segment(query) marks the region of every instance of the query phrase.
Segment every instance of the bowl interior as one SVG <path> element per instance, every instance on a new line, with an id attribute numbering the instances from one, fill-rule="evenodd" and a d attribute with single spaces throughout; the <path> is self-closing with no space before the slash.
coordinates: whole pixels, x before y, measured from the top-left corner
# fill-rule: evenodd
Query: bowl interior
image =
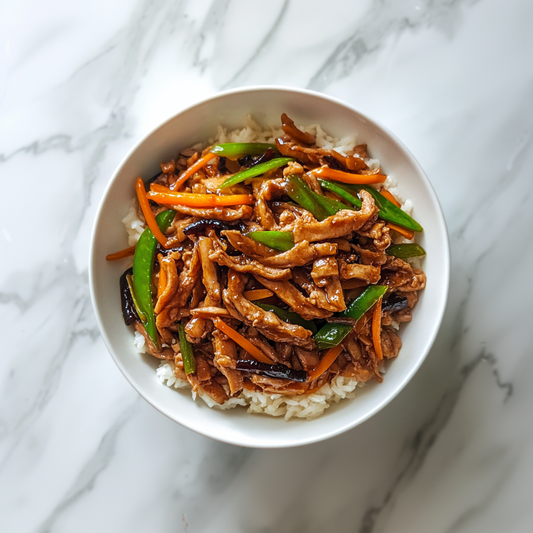
<path id="1" fill-rule="evenodd" d="M 119 167 L 109 184 L 98 212 L 93 232 L 90 265 L 90 281 L 94 307 L 105 343 L 118 366 L 133 386 L 150 404 L 175 421 L 199 433 L 223 441 L 244 446 L 261 447 L 285 447 L 315 442 L 340 433 L 362 422 L 387 404 L 406 384 L 426 357 L 440 325 L 446 301 L 449 277 L 449 250 L 445 223 L 438 201 L 425 174 L 409 152 L 393 134 L 363 114 L 336 100 L 311 92 L 283 88 L 267 87 L 229 91 L 189 108 L 168 120 L 137 144 Z M 137 354 L 132 344 L 133 330 L 123 324 L 117 280 L 126 267 L 125 261 L 106 262 L 105 255 L 128 246 L 126 232 L 121 221 L 127 212 L 134 194 L 134 182 L 137 176 L 149 178 L 158 172 L 160 162 L 175 157 L 178 150 L 213 137 L 219 123 L 230 129 L 241 127 L 244 116 L 249 113 L 262 125 L 279 124 L 282 111 L 286 113 L 298 124 L 319 123 L 328 134 L 339 137 L 356 132 L 358 142 L 367 143 L 371 157 L 380 159 L 384 171 L 396 178 L 403 197 L 411 199 L 414 206 L 413 216 L 424 228 L 417 241 L 428 251 L 423 264 L 427 277 L 427 284 L 414 311 L 412 322 L 402 327 L 401 335 L 403 346 L 398 358 L 390 364 L 382 384 L 371 383 L 360 389 L 355 400 L 345 400 L 327 409 L 321 417 L 311 421 L 293 420 L 286 422 L 282 419 L 248 414 L 241 408 L 224 411 L 208 408 L 200 399 L 193 403 L 189 391 L 177 391 L 159 383 L 155 370 L 159 362 L 150 356 Z"/>

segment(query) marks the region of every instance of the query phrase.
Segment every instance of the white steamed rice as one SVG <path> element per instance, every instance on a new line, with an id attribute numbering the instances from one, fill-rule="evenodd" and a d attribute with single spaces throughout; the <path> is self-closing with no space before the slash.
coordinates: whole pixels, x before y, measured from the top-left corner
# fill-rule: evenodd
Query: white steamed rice
<path id="1" fill-rule="evenodd" d="M 194 401 L 199 396 L 208 406 L 224 410 L 234 408 L 238 406 L 248 407 L 247 412 L 264 414 L 277 417 L 283 416 L 286 421 L 293 417 L 309 419 L 320 416 L 332 403 L 337 403 L 344 398 L 353 398 L 355 395 L 354 391 L 358 383 L 355 379 L 341 376 L 336 376 L 330 383 L 326 384 L 314 393 L 302 396 L 274 394 L 252 391 L 244 389 L 238 397 L 234 397 L 222 404 L 218 404 L 207 394 L 201 391 L 197 394 L 193 391 L 188 382 L 176 377 L 174 372 L 175 366 L 173 362 L 162 362 L 156 372 L 160 382 L 176 389 L 191 389 Z"/>

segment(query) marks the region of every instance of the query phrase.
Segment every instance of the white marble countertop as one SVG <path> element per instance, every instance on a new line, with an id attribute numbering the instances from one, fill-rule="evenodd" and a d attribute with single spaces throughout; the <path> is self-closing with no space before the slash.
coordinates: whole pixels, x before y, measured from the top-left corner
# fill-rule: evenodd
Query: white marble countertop
<path id="1" fill-rule="evenodd" d="M 395 0 L 351 2 L 347 0 L 197 1 L 144 0 L 107 2 L 8 0 L 0 6 L 1 53 L 0 72 L 0 320 L 2 336 L 0 374 L 0 530 L 7 533 L 178 532 L 312 533 L 317 532 L 397 533 L 532 532 L 531 478 L 533 474 L 533 440 L 531 418 L 533 364 L 528 306 L 533 293 L 527 272 L 531 259 L 533 138 L 532 2 L 525 0 Z M 399 136 L 424 167 L 442 203 L 451 239 L 452 273 L 449 303 L 441 331 L 424 365 L 402 393 L 377 416 L 349 432 L 325 442 L 287 450 L 251 450 L 211 441 L 171 422 L 141 399 L 116 368 L 99 335 L 89 295 L 87 269 L 90 234 L 97 206 L 112 172 L 132 145 L 168 115 L 223 89 L 258 84 L 278 84 L 313 89 L 339 98 L 373 116 Z"/>

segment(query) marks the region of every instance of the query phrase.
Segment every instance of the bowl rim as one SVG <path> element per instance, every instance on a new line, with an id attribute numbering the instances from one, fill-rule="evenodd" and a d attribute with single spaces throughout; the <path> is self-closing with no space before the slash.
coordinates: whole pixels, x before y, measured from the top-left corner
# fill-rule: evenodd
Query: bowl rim
<path id="1" fill-rule="evenodd" d="M 248 448 L 268 449 L 297 447 L 323 441 L 343 433 L 361 424 L 372 417 L 390 403 L 406 386 L 419 369 L 431 350 L 442 324 L 448 300 L 449 292 L 451 262 L 449 234 L 441 205 L 431 182 L 416 158 L 400 139 L 387 127 L 358 108 L 338 98 L 312 90 L 280 85 L 252 85 L 217 92 L 194 103 L 174 113 L 141 136 L 133 145 L 115 168 L 99 200 L 99 204 L 93 220 L 90 241 L 90 249 L 88 261 L 88 275 L 91 300 L 98 327 L 107 349 L 113 360 L 132 387 L 146 402 L 173 421 L 192 431 L 217 441 Z M 440 301 L 438 307 L 434 308 L 435 318 L 432 323 L 432 330 L 427 339 L 423 356 L 419 356 L 395 387 L 380 401 L 361 415 L 328 431 L 317 432 L 314 436 L 288 443 L 282 442 L 271 442 L 265 445 L 255 441 L 243 442 L 221 436 L 215 436 L 202 428 L 191 427 L 181 420 L 177 420 L 174 414 L 160 402 L 151 401 L 137 384 L 115 352 L 99 312 L 96 295 L 96 267 L 101 258 L 96 259 L 95 248 L 98 225 L 109 192 L 122 169 L 135 152 L 155 133 L 182 114 L 196 107 L 224 98 L 229 95 L 262 91 L 276 91 L 303 94 L 325 100 L 346 108 L 363 118 L 375 128 L 382 131 L 399 146 L 411 164 L 424 179 L 427 190 L 437 210 L 435 216 L 440 234 L 444 236 L 441 251 L 444 261 L 440 283 Z"/>

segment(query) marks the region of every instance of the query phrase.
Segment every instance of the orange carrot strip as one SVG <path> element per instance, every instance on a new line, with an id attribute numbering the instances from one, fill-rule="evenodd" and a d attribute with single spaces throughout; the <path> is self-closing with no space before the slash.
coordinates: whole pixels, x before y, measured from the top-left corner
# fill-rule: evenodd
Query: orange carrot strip
<path id="1" fill-rule="evenodd" d="M 380 192 L 382 196 L 383 196 L 395 205 L 395 206 L 400 207 L 401 207 L 401 205 L 398 201 L 388 190 L 382 189 L 378 192 Z"/>
<path id="2" fill-rule="evenodd" d="M 320 177 L 329 178 L 340 182 L 352 184 L 369 184 L 382 183 L 386 180 L 387 176 L 382 174 L 375 174 L 367 175 L 350 173 L 330 168 L 326 166 L 323 166 L 311 171 L 315 175 Z"/>
<path id="3" fill-rule="evenodd" d="M 406 238 L 410 240 L 413 239 L 414 235 L 414 231 L 410 230 L 399 225 L 393 224 L 389 222 L 387 224 L 389 228 L 394 230 L 396 231 Z"/>
<path id="4" fill-rule="evenodd" d="M 247 194 L 223 195 L 190 193 L 170 191 L 167 193 L 151 191 L 147 193 L 147 197 L 157 203 L 170 206 L 177 205 L 192 207 L 205 208 L 229 206 L 242 205 L 253 205 L 254 201 L 253 195 Z"/>
<path id="5" fill-rule="evenodd" d="M 161 231 L 158 225 L 149 203 L 142 178 L 138 177 L 135 183 L 136 192 L 139 203 L 147 224 L 150 229 L 157 240 L 162 246 L 167 247 L 167 239 Z"/>
<path id="6" fill-rule="evenodd" d="M 130 256 L 134 255 L 135 251 L 136 245 L 127 248 L 114 253 L 109 254 L 106 256 L 106 260 L 110 261 L 122 259 Z"/>
<path id="7" fill-rule="evenodd" d="M 343 349 L 342 343 L 336 346 L 329 349 L 319 363 L 315 369 L 308 373 L 308 380 L 311 381 L 316 379 L 322 375 L 332 365 L 342 351 Z"/>
<path id="8" fill-rule="evenodd" d="M 205 156 L 201 157 L 193 164 L 180 175 L 176 181 L 171 186 L 171 190 L 176 190 L 180 188 L 182 184 L 186 182 L 189 178 L 206 165 L 210 161 L 215 158 L 218 159 L 218 156 L 214 155 L 215 154 L 209 152 Z"/>
<path id="9" fill-rule="evenodd" d="M 373 313 L 372 324 L 372 335 L 373 343 L 376 354 L 377 360 L 383 360 L 383 355 L 381 341 L 381 318 L 382 298 L 380 298 L 378 302 L 375 304 Z"/>
<path id="10" fill-rule="evenodd" d="M 214 319 L 214 326 L 232 339 L 258 361 L 267 364 L 272 364 L 272 360 L 268 357 L 258 348 L 219 318 L 218 317 Z"/>
<path id="11" fill-rule="evenodd" d="M 254 290 L 250 290 L 243 292 L 243 295 L 246 299 L 251 300 L 259 300 L 268 298 L 272 296 L 273 296 L 273 292 L 267 289 L 252 289 Z"/>
<path id="12" fill-rule="evenodd" d="M 150 186 L 150 190 L 155 192 L 159 192 L 166 193 L 173 192 L 168 187 L 155 183 L 151 183 Z"/>

